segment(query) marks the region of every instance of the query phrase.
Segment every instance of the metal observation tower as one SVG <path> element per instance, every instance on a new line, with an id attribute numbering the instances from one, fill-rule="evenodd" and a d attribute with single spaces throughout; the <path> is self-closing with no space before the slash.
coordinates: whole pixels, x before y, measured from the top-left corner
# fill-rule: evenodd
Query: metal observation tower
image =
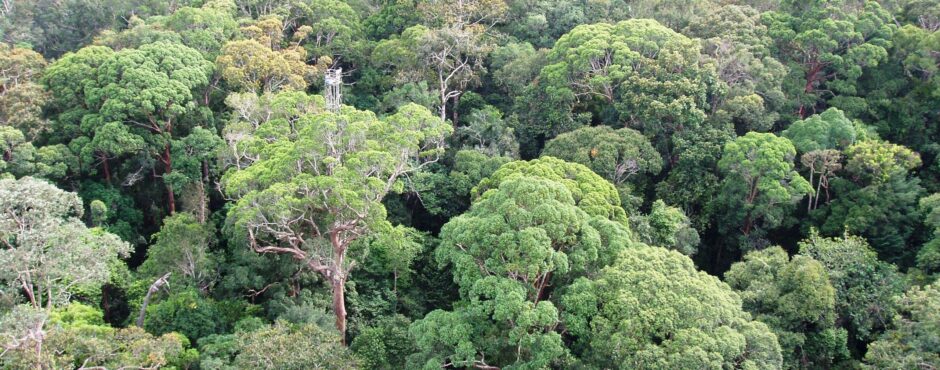
<path id="1" fill-rule="evenodd" d="M 324 99 L 325 97 L 327 109 L 332 112 L 338 112 L 342 103 L 342 94 L 341 90 L 342 84 L 342 68 L 336 68 L 334 69 L 328 69 L 325 74 Z"/>

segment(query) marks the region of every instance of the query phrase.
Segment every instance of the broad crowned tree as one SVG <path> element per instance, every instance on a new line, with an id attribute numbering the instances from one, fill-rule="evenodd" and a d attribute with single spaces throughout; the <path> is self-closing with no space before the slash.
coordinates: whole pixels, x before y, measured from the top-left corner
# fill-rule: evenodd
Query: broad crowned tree
<path id="1" fill-rule="evenodd" d="M 237 200 L 228 215 L 228 222 L 246 237 L 251 248 L 260 253 L 286 254 L 322 276 L 331 289 L 337 330 L 346 333 L 345 285 L 356 263 L 355 258 L 347 253 L 352 242 L 365 235 L 391 227 L 382 200 L 389 193 L 403 190 L 402 177 L 437 159 L 443 150 L 445 139 L 453 129 L 425 108 L 413 104 L 400 107 L 396 114 L 379 119 L 372 113 L 345 106 L 338 112 L 327 112 L 322 97 L 314 97 L 312 108 L 294 120 L 272 119 L 245 133 L 243 138 L 256 144 L 251 148 L 253 160 L 247 167 L 234 168 L 222 178 L 225 194 Z"/>
<path id="2" fill-rule="evenodd" d="M 623 250 L 613 264 L 602 269 L 591 278 L 581 278 L 566 289 L 561 301 L 563 324 L 573 339 L 572 350 L 586 366 L 649 369 L 684 368 L 712 368 L 735 367 L 761 369 L 778 369 L 782 367 L 781 349 L 773 332 L 764 323 L 752 320 L 750 314 L 743 310 L 741 298 L 717 278 L 696 270 L 691 260 L 677 252 L 657 247 L 642 246 Z"/>

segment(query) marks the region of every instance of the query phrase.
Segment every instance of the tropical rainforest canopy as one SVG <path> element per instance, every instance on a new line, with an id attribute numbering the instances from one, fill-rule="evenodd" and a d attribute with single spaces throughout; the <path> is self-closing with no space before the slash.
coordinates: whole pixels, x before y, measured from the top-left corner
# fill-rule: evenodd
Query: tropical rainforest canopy
<path id="1" fill-rule="evenodd" d="M 0 4 L 0 369 L 205 369 L 940 369 L 940 17 L 940 0 L 3 0 Z"/>

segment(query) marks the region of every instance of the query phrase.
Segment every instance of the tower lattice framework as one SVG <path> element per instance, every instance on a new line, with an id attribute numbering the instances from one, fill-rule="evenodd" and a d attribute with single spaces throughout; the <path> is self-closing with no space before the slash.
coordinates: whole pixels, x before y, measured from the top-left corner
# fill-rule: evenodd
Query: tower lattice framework
<path id="1" fill-rule="evenodd" d="M 328 69 L 325 74 L 325 87 L 324 96 L 326 101 L 327 109 L 333 112 L 339 111 L 342 103 L 342 94 L 341 90 L 342 84 L 342 68 L 336 68 L 334 69 Z"/>

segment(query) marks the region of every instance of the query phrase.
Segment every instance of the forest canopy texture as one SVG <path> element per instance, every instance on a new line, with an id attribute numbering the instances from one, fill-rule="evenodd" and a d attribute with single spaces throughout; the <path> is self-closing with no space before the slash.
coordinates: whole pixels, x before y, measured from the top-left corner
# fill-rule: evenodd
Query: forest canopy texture
<path id="1" fill-rule="evenodd" d="M 505 369 L 874 369 L 929 370 L 940 366 L 940 0 L 1 0 L 0 5 L 0 369 Z"/>

